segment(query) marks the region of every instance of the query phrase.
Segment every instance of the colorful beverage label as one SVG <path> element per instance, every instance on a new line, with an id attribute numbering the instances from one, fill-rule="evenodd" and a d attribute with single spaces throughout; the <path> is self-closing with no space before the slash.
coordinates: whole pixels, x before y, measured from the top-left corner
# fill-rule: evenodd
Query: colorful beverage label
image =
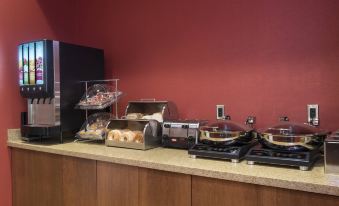
<path id="1" fill-rule="evenodd" d="M 35 43 L 36 49 L 36 62 L 35 60 L 36 68 L 36 84 L 44 84 L 44 80 L 43 76 L 44 72 L 44 45 L 43 41 L 40 41 Z"/>
<path id="2" fill-rule="evenodd" d="M 23 73 L 24 71 L 23 79 L 23 83 L 24 85 L 29 84 L 29 72 L 28 74 L 29 70 L 28 61 L 29 57 L 28 52 L 29 54 L 29 48 L 28 44 L 24 44 L 23 47 Z"/>
<path id="3" fill-rule="evenodd" d="M 29 83 L 32 85 L 36 84 L 35 83 L 35 69 L 36 71 L 35 66 L 35 48 L 34 43 L 29 43 Z"/>
<path id="4" fill-rule="evenodd" d="M 18 69 L 19 84 L 20 86 L 23 85 L 23 56 L 22 51 L 23 47 L 24 46 L 20 45 L 18 47 L 18 67 L 19 71 Z"/>

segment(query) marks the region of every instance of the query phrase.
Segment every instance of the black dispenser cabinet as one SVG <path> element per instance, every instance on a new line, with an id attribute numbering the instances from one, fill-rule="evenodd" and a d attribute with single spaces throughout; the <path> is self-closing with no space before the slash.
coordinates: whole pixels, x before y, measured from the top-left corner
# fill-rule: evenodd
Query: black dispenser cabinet
<path id="1" fill-rule="evenodd" d="M 23 112 L 21 116 L 22 121 L 21 132 L 24 140 L 28 140 L 56 137 L 60 137 L 62 142 L 62 136 L 74 136 L 75 132 L 79 129 L 84 121 L 86 116 L 84 111 L 74 109 L 74 107 L 85 91 L 83 86 L 80 81 L 99 79 L 104 79 L 104 54 L 103 50 L 51 40 L 40 40 L 21 44 L 18 47 L 18 67 L 20 91 L 21 95 L 27 99 L 27 112 Z"/>

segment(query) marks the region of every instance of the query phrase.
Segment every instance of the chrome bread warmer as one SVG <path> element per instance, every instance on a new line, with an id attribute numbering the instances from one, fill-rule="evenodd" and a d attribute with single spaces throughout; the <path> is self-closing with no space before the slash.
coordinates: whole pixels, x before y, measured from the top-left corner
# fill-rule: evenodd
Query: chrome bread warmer
<path id="1" fill-rule="evenodd" d="M 114 139 L 110 139 L 109 136 L 110 133 L 108 133 L 108 137 L 106 138 L 105 143 L 107 146 L 111 146 L 128 148 L 144 150 L 150 149 L 159 146 L 161 142 L 160 143 L 161 126 L 159 122 L 155 120 L 133 120 L 118 119 L 114 120 L 111 120 L 108 126 L 108 131 L 131 131 L 135 132 L 139 130 L 142 135 L 141 139 L 139 141 L 129 140 L 125 137 L 122 137 L 116 140 Z"/>
<path id="2" fill-rule="evenodd" d="M 127 106 L 125 112 L 125 116 L 121 119 L 112 120 L 108 126 L 108 134 L 105 143 L 107 146 L 111 146 L 129 148 L 144 150 L 156 147 L 161 146 L 162 123 L 165 121 L 178 118 L 177 107 L 173 102 L 167 101 L 143 100 L 138 101 L 130 101 Z"/>

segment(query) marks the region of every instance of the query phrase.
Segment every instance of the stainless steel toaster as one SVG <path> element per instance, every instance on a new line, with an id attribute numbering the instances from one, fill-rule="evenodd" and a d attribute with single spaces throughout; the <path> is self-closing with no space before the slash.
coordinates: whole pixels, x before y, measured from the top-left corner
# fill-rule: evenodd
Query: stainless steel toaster
<path id="1" fill-rule="evenodd" d="M 193 120 L 185 120 L 181 121 L 166 121 L 163 123 L 162 130 L 162 145 L 165 147 L 179 148 L 183 149 L 187 149 L 195 143 L 196 143 L 199 137 L 199 127 L 207 124 L 207 121 Z"/>

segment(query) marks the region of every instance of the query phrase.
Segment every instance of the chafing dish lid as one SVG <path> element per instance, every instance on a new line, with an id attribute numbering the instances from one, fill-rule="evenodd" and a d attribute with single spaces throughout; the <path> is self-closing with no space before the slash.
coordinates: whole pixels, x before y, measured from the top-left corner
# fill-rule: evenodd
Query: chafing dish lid
<path id="1" fill-rule="evenodd" d="M 323 135 L 327 134 L 327 132 L 318 128 L 305 124 L 290 122 L 281 122 L 281 123 L 271 126 L 271 127 L 259 130 L 260 133 L 264 133 L 269 134 L 283 136 L 295 136 L 314 135 Z"/>
<path id="2" fill-rule="evenodd" d="M 202 127 L 201 130 L 213 132 L 247 132 L 253 129 L 245 125 L 240 124 L 231 120 L 223 120 L 225 121 L 216 122 L 209 125 L 205 127 Z"/>

